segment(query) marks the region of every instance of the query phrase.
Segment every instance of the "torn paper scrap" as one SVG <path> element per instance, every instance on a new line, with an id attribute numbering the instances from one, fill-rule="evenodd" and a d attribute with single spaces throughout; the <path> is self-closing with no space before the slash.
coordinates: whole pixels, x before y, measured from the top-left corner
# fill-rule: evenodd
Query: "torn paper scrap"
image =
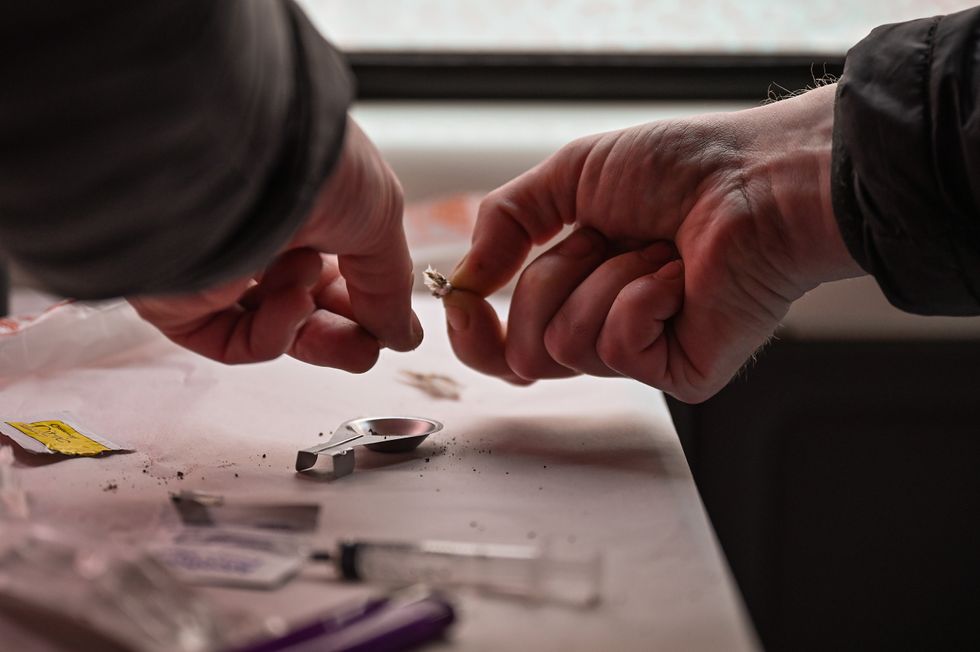
<path id="1" fill-rule="evenodd" d="M 425 287 L 431 292 L 434 297 L 441 298 L 445 296 L 451 292 L 453 288 L 447 277 L 436 270 L 430 265 L 423 273 Z"/>
<path id="2" fill-rule="evenodd" d="M 60 454 L 70 456 L 96 456 L 118 452 L 130 452 L 130 450 L 94 433 L 80 425 L 77 420 L 68 415 L 56 414 L 38 418 L 36 417 L 20 421 L 12 420 L 0 422 L 0 432 L 26 450 L 36 454 Z"/>
<path id="3" fill-rule="evenodd" d="M 418 389 L 433 399 L 460 400 L 462 384 L 447 375 L 435 373 L 422 373 L 405 370 L 401 370 L 399 382 Z"/>

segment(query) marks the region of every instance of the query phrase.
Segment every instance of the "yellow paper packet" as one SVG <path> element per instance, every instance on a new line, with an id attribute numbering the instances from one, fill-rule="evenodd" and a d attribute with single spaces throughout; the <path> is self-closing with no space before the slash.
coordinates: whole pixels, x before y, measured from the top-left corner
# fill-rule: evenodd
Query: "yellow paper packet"
<path id="1" fill-rule="evenodd" d="M 60 454 L 68 456 L 97 456 L 117 452 L 126 452 L 130 450 L 94 433 L 80 425 L 76 419 L 70 415 L 60 413 L 19 420 L 0 421 L 0 432 L 26 450 L 36 454 Z"/>

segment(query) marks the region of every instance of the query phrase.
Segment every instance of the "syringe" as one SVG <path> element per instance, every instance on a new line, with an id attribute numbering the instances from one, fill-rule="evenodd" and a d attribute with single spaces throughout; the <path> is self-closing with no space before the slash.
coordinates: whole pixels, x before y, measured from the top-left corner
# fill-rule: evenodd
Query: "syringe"
<path id="1" fill-rule="evenodd" d="M 435 587 L 472 587 L 486 592 L 583 607 L 595 605 L 599 599 L 602 564 L 597 553 L 579 556 L 553 556 L 547 546 L 469 543 L 441 541 L 393 542 L 341 541 L 334 551 L 314 551 L 311 556 L 313 560 L 332 562 L 341 577 L 348 580 L 377 582 L 394 585 L 424 584 Z"/>

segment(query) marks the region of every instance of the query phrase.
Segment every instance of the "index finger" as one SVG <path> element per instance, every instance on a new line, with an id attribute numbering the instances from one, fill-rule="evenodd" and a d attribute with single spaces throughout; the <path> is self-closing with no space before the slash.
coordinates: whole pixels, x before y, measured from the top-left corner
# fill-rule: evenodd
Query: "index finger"
<path id="1" fill-rule="evenodd" d="M 399 351 L 407 351 L 416 348 L 422 339 L 421 324 L 411 308 L 411 297 L 413 282 L 413 268 L 402 224 L 398 221 L 386 229 L 372 247 L 361 252 L 339 255 L 338 262 L 340 271 L 346 282 L 352 310 L 357 322 L 389 348 Z"/>

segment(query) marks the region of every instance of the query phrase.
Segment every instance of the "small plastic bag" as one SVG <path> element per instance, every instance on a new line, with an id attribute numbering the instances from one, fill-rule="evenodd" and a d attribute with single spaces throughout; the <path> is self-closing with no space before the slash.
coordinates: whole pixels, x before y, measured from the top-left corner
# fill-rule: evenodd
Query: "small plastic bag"
<path id="1" fill-rule="evenodd" d="M 176 580 L 162 564 L 138 549 L 108 545 L 104 542 L 80 542 L 66 532 L 25 522 L 0 522 L 0 612 L 15 616 L 19 625 L 46 638 L 70 635 L 70 650 L 124 650 L 134 652 L 204 652 L 223 647 L 220 623 L 209 606 Z"/>
<path id="2" fill-rule="evenodd" d="M 190 491 L 172 495 L 171 500 L 184 526 L 182 530 L 148 544 L 147 549 L 183 581 L 192 584 L 260 589 L 273 589 L 283 585 L 300 572 L 309 558 L 312 534 L 316 531 L 321 506 L 315 503 L 275 503 L 246 500 L 225 500 L 224 496 Z"/>
<path id="3" fill-rule="evenodd" d="M 159 337 L 159 332 L 141 319 L 126 301 L 118 300 L 92 303 L 68 301 L 55 304 L 37 315 L 0 318 L 0 379 L 40 371 L 71 368 L 131 349 Z"/>

